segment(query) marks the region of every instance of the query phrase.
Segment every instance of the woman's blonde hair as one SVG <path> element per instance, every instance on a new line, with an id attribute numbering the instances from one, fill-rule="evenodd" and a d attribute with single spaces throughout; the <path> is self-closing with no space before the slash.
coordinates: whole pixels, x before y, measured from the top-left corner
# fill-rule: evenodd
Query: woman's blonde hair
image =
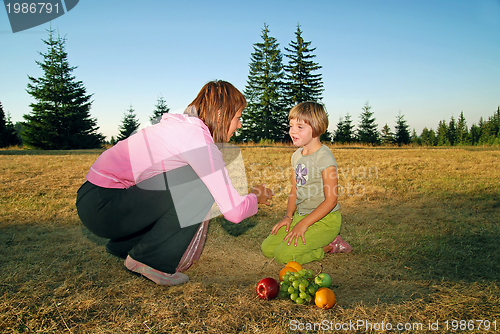
<path id="1" fill-rule="evenodd" d="M 189 106 L 195 107 L 199 117 L 207 126 L 215 142 L 226 142 L 229 128 L 231 121 L 238 111 L 243 110 L 247 105 L 246 99 L 241 92 L 228 82 L 219 80 L 209 82 L 203 86 L 197 96 Z"/>
<path id="2" fill-rule="evenodd" d="M 295 119 L 300 120 L 311 126 L 313 131 L 312 136 L 317 137 L 326 132 L 329 124 L 328 116 L 325 109 L 324 105 L 317 102 L 311 101 L 306 101 L 298 104 L 291 109 L 289 113 L 289 120 Z"/>

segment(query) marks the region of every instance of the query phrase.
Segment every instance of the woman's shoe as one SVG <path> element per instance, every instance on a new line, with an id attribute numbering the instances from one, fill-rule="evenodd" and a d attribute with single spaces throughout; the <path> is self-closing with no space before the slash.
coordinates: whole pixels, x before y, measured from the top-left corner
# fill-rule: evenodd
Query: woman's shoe
<path id="1" fill-rule="evenodd" d="M 353 249 L 351 245 L 350 245 L 345 241 L 339 235 L 328 245 L 332 247 L 332 250 L 328 253 L 348 253 L 352 252 Z"/>
<path id="2" fill-rule="evenodd" d="M 168 274 L 152 268 L 144 264 L 133 259 L 128 255 L 125 260 L 125 265 L 129 270 L 140 274 L 160 285 L 167 285 L 171 286 L 186 283 L 189 281 L 189 277 L 183 273 L 177 272 L 173 274 Z"/>

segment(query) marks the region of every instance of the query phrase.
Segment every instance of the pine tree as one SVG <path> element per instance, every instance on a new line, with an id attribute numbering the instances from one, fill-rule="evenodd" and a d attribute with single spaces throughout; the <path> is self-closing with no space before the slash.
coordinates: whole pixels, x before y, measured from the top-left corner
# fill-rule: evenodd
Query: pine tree
<path id="1" fill-rule="evenodd" d="M 344 129 L 345 123 L 344 125 L 344 121 L 341 116 L 337 124 L 337 127 L 333 134 L 333 139 L 332 137 L 333 142 L 344 143 L 345 143 L 342 136 Z"/>
<path id="2" fill-rule="evenodd" d="M 448 128 L 448 140 L 451 146 L 454 146 L 456 143 L 456 123 L 454 117 L 452 116 L 449 123 Z"/>
<path id="3" fill-rule="evenodd" d="M 158 98 L 156 106 L 155 104 L 155 109 L 152 116 L 150 117 L 150 121 L 152 125 L 153 125 L 160 122 L 162 115 L 169 112 L 170 108 L 167 106 L 166 102 L 162 96 L 161 96 L 159 97 Z"/>
<path id="4" fill-rule="evenodd" d="M 495 145 L 499 145 L 500 143 L 500 105 L 499 107 L 498 105 L 497 110 L 493 118 L 495 125 L 496 133 L 496 137 L 494 143 Z"/>
<path id="5" fill-rule="evenodd" d="M 397 117 L 396 116 L 395 137 L 395 141 L 398 145 L 399 146 L 406 145 L 410 143 L 410 138 L 409 127 L 406 122 L 406 121 L 400 111 Z"/>
<path id="6" fill-rule="evenodd" d="M 81 81 L 76 81 L 71 72 L 76 68 L 69 65 L 65 48 L 66 40 L 60 37 L 54 38 L 54 30 L 49 30 L 49 40 L 43 40 L 48 47 L 47 53 L 40 53 L 45 60 L 35 62 L 43 69 L 44 75 L 39 78 L 28 76 L 30 82 L 27 86 L 27 91 L 37 102 L 30 104 L 33 112 L 22 117 L 27 121 L 23 123 L 25 128 L 22 135 L 25 144 L 31 147 L 43 149 L 65 149 L 100 148 L 104 141 L 104 136 L 98 132 L 97 120 L 91 117 L 90 112 L 92 95 L 87 93 Z"/>
<path id="7" fill-rule="evenodd" d="M 387 123 L 386 123 L 382 129 L 381 132 L 381 143 L 384 144 L 393 144 L 395 141 L 394 132 L 393 134 Z"/>
<path id="8" fill-rule="evenodd" d="M 355 142 L 354 127 L 352 123 L 351 117 L 348 113 L 344 118 L 343 120 L 339 118 L 339 123 L 337 124 L 337 128 L 333 136 L 333 141 L 336 142 L 344 144 L 349 143 Z"/>
<path id="9" fill-rule="evenodd" d="M 448 127 L 446 124 L 445 120 L 443 120 L 439 122 L 437 130 L 437 145 L 440 146 L 448 145 L 450 144 L 448 134 Z"/>
<path id="10" fill-rule="evenodd" d="M 131 104 L 130 107 L 125 114 L 121 125 L 119 129 L 120 132 L 116 139 L 118 141 L 123 140 L 127 138 L 131 135 L 139 128 L 140 124 L 135 113 L 135 111 L 132 106 Z"/>
<path id="11" fill-rule="evenodd" d="M 10 115 L 5 115 L 2 105 L 0 101 L 0 147 L 5 147 L 17 145 L 21 144 L 21 143 L 16 134 L 16 130 L 10 118 Z"/>
<path id="12" fill-rule="evenodd" d="M 359 142 L 367 144 L 378 145 L 380 142 L 379 134 L 377 129 L 378 125 L 375 123 L 375 119 L 373 116 L 373 112 L 371 111 L 371 107 L 367 101 L 362 109 L 363 111 L 360 116 L 360 123 L 357 130 L 357 138 Z"/>
<path id="13" fill-rule="evenodd" d="M 493 116 L 489 117 L 486 125 L 487 127 L 487 131 L 489 135 L 488 142 L 490 144 L 494 144 L 499 142 L 500 138 L 500 106 L 499 106 Z"/>
<path id="14" fill-rule="evenodd" d="M 285 73 L 286 87 L 285 91 L 287 104 L 290 108 L 301 102 L 308 101 L 320 101 L 323 90 L 322 74 L 312 74 L 323 67 L 311 60 L 316 57 L 313 53 L 317 48 L 310 48 L 311 42 L 304 41 L 300 25 L 297 25 L 296 36 L 296 40 L 289 43 L 290 48 L 284 47 L 288 54 L 284 54 L 289 60 L 288 65 L 284 66 Z"/>
<path id="15" fill-rule="evenodd" d="M 435 146 L 437 142 L 435 132 L 434 133 L 433 129 L 427 129 L 427 127 L 424 127 L 420 136 L 422 145 L 429 146 Z"/>
<path id="16" fill-rule="evenodd" d="M 254 44 L 254 51 L 251 55 L 251 62 L 249 65 L 249 74 L 244 93 L 248 103 L 242 115 L 242 127 L 235 136 L 235 141 L 251 141 L 258 142 L 263 140 L 280 141 L 289 140 L 288 131 L 288 114 L 283 96 L 283 84 L 284 74 L 282 60 L 282 55 L 276 38 L 270 36 L 268 27 L 266 23 L 261 35 L 263 42 Z"/>
<path id="17" fill-rule="evenodd" d="M 413 129 L 412 132 L 410 139 L 410 141 L 413 145 L 414 146 L 421 146 L 422 144 L 421 138 L 417 134 L 415 129 Z"/>
<path id="18" fill-rule="evenodd" d="M 325 133 L 321 134 L 320 137 L 320 141 L 323 142 L 331 143 L 333 139 L 333 134 L 327 130 L 326 129 Z"/>
<path id="19" fill-rule="evenodd" d="M 456 141 L 457 145 L 464 145 L 469 143 L 469 138 L 468 130 L 465 118 L 462 111 L 457 121 L 456 134 Z"/>
<path id="20" fill-rule="evenodd" d="M 23 122 L 17 122 L 14 124 L 15 134 L 16 132 L 17 142 L 20 144 L 18 145 L 23 145 L 23 140 L 22 135 L 24 131 L 25 127 L 23 124 Z"/>
<path id="21" fill-rule="evenodd" d="M 481 130 L 481 136 L 479 140 L 480 145 L 481 144 L 489 144 L 491 140 L 490 140 L 494 132 L 492 127 L 492 123 L 490 122 L 491 118 L 491 117 L 487 119 L 489 120 L 484 121 L 481 116 L 479 123 L 479 126 Z"/>
<path id="22" fill-rule="evenodd" d="M 470 139 L 470 143 L 473 145 L 477 145 L 480 141 L 481 135 L 481 127 L 475 124 L 472 124 L 469 134 Z"/>

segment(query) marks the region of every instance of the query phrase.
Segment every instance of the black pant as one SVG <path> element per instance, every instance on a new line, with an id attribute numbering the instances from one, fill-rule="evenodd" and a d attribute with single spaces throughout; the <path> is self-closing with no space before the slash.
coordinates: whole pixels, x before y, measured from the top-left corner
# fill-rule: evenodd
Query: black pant
<path id="1" fill-rule="evenodd" d="M 179 262 L 201 223 L 214 203 L 214 199 L 206 187 L 189 165 L 158 175 L 129 188 L 125 189 L 102 188 L 87 181 L 78 190 L 76 204 L 79 216 L 82 222 L 90 231 L 98 236 L 111 239 L 107 246 L 116 253 L 127 254 L 136 260 L 158 270 L 168 273 L 174 273 Z M 175 191 L 171 191 L 167 178 L 175 185 Z M 182 217 L 181 224 L 178 217 Z"/>

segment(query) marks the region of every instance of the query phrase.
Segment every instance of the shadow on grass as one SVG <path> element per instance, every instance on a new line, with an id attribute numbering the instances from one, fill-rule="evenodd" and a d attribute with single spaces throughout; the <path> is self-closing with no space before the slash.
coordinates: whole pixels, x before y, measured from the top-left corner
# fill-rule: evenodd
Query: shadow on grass
<path id="1" fill-rule="evenodd" d="M 10 150 L 0 150 L 0 155 L 82 155 L 97 154 L 101 154 L 105 149 L 90 149 L 68 150 L 28 150 L 30 149 L 22 150 L 17 150 L 14 149 Z"/>
<path id="2" fill-rule="evenodd" d="M 373 255 L 381 258 L 380 266 L 392 263 L 407 269 L 407 277 L 419 280 L 477 282 L 500 281 L 500 249 L 498 245 L 500 235 L 498 195 L 491 193 L 454 195 L 445 200 L 431 197 L 420 201 L 397 203 L 399 208 L 395 209 L 394 204 L 387 204 L 379 207 L 374 215 L 372 207 L 357 208 L 358 222 L 352 225 L 355 250 L 358 254 L 369 256 Z M 391 212 L 400 210 L 399 215 L 393 216 Z"/>
<path id="3" fill-rule="evenodd" d="M 109 239 L 103 238 L 96 235 L 91 232 L 84 226 L 81 227 L 82 230 L 82 234 L 88 239 L 97 245 L 101 246 L 105 246 Z"/>
<path id="4" fill-rule="evenodd" d="M 435 280 L 444 280 L 475 282 L 478 281 L 500 281 L 500 253 L 498 245 L 500 234 L 496 232 L 485 230 L 481 232 L 463 233 L 456 235 L 442 235 L 433 237 L 423 238 L 418 246 L 409 247 L 406 249 L 408 265 L 422 273 L 423 278 Z"/>
<path id="5" fill-rule="evenodd" d="M 237 237 L 243 234 L 257 225 L 258 222 L 256 218 L 252 217 L 244 220 L 237 224 L 231 222 L 222 217 L 219 217 L 215 219 L 215 221 L 220 223 L 222 228 L 226 231 L 229 235 Z"/>

